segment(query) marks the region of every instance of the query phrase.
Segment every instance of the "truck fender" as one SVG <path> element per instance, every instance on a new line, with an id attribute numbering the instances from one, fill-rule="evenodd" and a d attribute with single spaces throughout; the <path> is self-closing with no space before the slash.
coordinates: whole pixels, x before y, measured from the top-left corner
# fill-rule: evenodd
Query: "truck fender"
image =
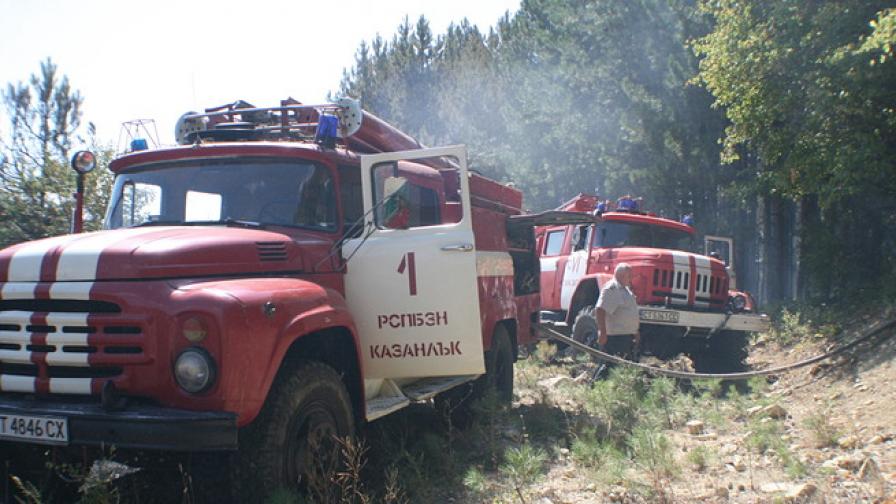
<path id="1" fill-rule="evenodd" d="M 285 360 L 290 358 L 289 352 L 301 341 L 309 343 L 297 357 L 318 360 L 332 366 L 343 375 L 352 398 L 359 397 L 363 408 L 362 385 L 357 330 L 344 298 L 339 292 L 301 278 L 266 278 L 262 279 L 238 279 L 206 283 L 192 287 L 228 295 L 239 303 L 241 313 L 239 330 L 248 332 L 248 338 L 240 338 L 239 351 L 235 346 L 230 349 L 244 354 L 229 356 L 244 365 L 254 366 L 254 371 L 240 378 L 241 397 L 234 398 L 240 411 L 239 425 L 243 426 L 252 421 L 260 411 Z M 333 349 L 336 342 L 341 342 L 340 353 L 348 364 L 326 361 L 326 350 Z M 317 355 L 306 350 L 323 348 Z M 309 337 L 320 338 L 313 341 Z"/>
<path id="2" fill-rule="evenodd" d="M 604 284 L 613 278 L 613 274 L 603 273 L 596 273 L 583 276 L 577 285 L 572 296 L 569 309 L 566 315 L 566 322 L 570 328 L 579 312 L 583 307 L 595 304 L 598 298 L 600 290 Z"/>
<path id="3" fill-rule="evenodd" d="M 360 408 L 355 412 L 364 411 L 363 374 L 361 367 L 359 339 L 351 314 L 341 295 L 328 289 L 328 302 L 306 311 L 295 314 L 282 330 L 273 353 L 263 384 L 264 396 L 266 398 L 280 370 L 284 368 L 290 352 L 297 349 L 303 342 L 313 346 L 335 338 L 340 334 L 350 336 L 351 352 L 343 358 L 343 362 L 330 362 L 322 356 L 320 360 L 334 368 L 344 378 L 355 408 Z M 309 355 L 305 349 L 298 357 L 313 358 L 313 354 Z M 312 341 L 316 337 L 324 339 Z"/>

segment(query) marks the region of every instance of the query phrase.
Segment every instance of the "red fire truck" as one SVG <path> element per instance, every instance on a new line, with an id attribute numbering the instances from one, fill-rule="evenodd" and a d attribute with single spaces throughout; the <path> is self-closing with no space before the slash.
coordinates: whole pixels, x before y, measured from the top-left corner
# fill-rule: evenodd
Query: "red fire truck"
<path id="1" fill-rule="evenodd" d="M 511 400 L 517 346 L 531 342 L 539 311 L 538 268 L 532 216 L 521 216 L 522 193 L 468 170 L 463 146 L 428 148 L 347 100 L 321 105 L 303 105 L 291 99 L 271 108 L 256 108 L 244 102 L 184 115 L 177 125 L 178 147 L 148 149 L 142 140 L 108 166 L 116 176 L 103 231 L 56 237 L 15 245 L 0 252 L 0 441 L 57 445 L 113 445 L 126 448 L 203 451 L 238 450 L 238 460 L 270 488 L 299 483 L 315 463 L 315 444 L 352 433 L 357 426 L 452 389 L 493 383 L 503 401 Z M 72 164 L 80 173 L 92 168 L 92 155 L 80 152 Z"/>
<path id="2" fill-rule="evenodd" d="M 748 293 L 735 290 L 725 263 L 720 259 L 690 252 L 695 233 L 688 217 L 679 222 L 640 211 L 638 200 L 629 196 L 622 198 L 615 204 L 590 195 L 580 194 L 557 209 L 595 216 L 594 224 L 540 226 L 537 235 L 541 266 L 542 320 L 572 334 L 575 340 L 590 343 L 595 342 L 597 325 L 592 312 L 604 283 L 612 279 L 616 265 L 623 262 L 630 264 L 633 271 L 633 291 L 640 307 L 641 352 L 666 360 L 685 351 L 691 358 L 698 372 L 732 372 L 742 370 L 747 353 L 749 332 L 767 330 L 769 322 L 767 316 L 757 313 L 752 297 Z M 730 240 L 717 242 L 730 246 Z"/>

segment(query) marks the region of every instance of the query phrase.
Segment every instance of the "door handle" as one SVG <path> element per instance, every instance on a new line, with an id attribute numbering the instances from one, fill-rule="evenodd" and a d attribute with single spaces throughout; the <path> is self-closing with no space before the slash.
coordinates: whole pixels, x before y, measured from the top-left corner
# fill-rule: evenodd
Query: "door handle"
<path id="1" fill-rule="evenodd" d="M 470 252 L 474 250 L 474 245 L 467 243 L 463 243 L 459 244 L 455 244 L 442 246 L 441 249 L 442 251 L 463 252 Z"/>

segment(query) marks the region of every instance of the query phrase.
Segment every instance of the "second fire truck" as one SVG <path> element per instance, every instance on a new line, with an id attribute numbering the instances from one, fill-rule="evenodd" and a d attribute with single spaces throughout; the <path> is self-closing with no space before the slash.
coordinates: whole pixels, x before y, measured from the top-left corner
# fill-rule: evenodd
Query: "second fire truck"
<path id="1" fill-rule="evenodd" d="M 695 232 L 688 219 L 680 222 L 640 211 L 639 200 L 629 197 L 620 198 L 615 204 L 600 200 L 595 196 L 580 194 L 557 209 L 594 215 L 594 223 L 540 227 L 537 236 L 541 266 L 542 320 L 568 332 L 580 342 L 594 343 L 597 326 L 593 313 L 602 286 L 612 278 L 616 265 L 623 262 L 630 264 L 633 271 L 633 290 L 640 308 L 642 352 L 666 359 L 684 352 L 691 358 L 698 372 L 734 372 L 744 369 L 749 333 L 768 329 L 768 317 L 757 313 L 755 304 L 749 293 L 737 291 L 725 263 L 719 258 L 690 252 Z"/>

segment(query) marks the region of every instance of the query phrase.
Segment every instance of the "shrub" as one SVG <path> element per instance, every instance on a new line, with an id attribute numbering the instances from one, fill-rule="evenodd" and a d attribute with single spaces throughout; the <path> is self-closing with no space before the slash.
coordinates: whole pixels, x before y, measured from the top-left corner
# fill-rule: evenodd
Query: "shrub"
<path id="1" fill-rule="evenodd" d="M 504 457 L 505 462 L 500 466 L 499 470 L 509 481 L 521 502 L 526 503 L 523 491 L 530 484 L 538 480 L 541 474 L 542 468 L 547 458 L 546 453 L 542 450 L 537 448 L 533 448 L 528 442 L 518 448 L 514 447 L 510 448 L 505 452 Z"/>

